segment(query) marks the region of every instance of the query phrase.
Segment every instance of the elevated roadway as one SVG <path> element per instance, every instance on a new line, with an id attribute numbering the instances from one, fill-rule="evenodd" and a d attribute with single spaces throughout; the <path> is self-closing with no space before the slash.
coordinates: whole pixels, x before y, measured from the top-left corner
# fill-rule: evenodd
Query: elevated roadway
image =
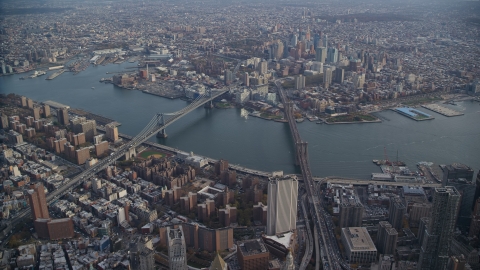
<path id="1" fill-rule="evenodd" d="M 314 192 L 316 185 L 312 175 L 309 163 L 307 142 L 302 140 L 297 127 L 293 109 L 294 105 L 287 97 L 280 80 L 275 81 L 281 101 L 284 105 L 286 115 L 289 125 L 295 148 L 295 163 L 300 166 L 302 176 L 307 194 L 308 200 L 314 223 L 318 230 L 320 237 L 315 241 L 320 241 L 321 245 L 320 246 L 326 251 L 325 256 L 324 269 L 350 269 L 349 265 L 344 262 L 336 253 L 332 252 L 332 245 L 337 245 L 337 242 L 332 242 L 328 235 L 327 228 L 323 213 L 323 208 L 321 204 L 321 200 L 318 200 Z M 306 269 L 301 267 L 300 269 Z"/>
<path id="2" fill-rule="evenodd" d="M 306 269 L 306 268 L 310 261 L 313 253 L 313 247 L 314 243 L 313 242 L 315 238 L 312 237 L 312 234 L 309 221 L 308 218 L 308 212 L 306 207 L 305 206 L 306 197 L 305 193 L 302 197 L 301 202 L 302 210 L 306 226 L 307 235 L 308 239 L 306 242 L 306 247 L 305 252 L 300 265 L 300 269 Z"/>

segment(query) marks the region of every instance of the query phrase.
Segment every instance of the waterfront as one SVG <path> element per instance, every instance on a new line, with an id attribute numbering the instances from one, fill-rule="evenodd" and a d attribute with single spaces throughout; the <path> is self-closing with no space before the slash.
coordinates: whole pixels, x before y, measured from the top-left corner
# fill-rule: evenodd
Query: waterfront
<path id="1" fill-rule="evenodd" d="M 358 178 L 369 178 L 372 172 L 379 172 L 378 167 L 372 163 L 372 159 L 383 159 L 383 150 L 385 146 L 390 159 L 396 159 L 396 152 L 399 151 L 399 159 L 406 162 L 411 169 L 415 169 L 414 164 L 419 161 L 431 161 L 438 164 L 457 162 L 465 163 L 476 170 L 480 168 L 480 105 L 475 102 L 458 102 L 457 106 L 441 105 L 466 114 L 459 117 L 446 117 L 433 112 L 434 120 L 417 122 L 391 111 L 378 113 L 383 122 L 376 124 L 318 125 L 313 122 L 305 121 L 298 125 L 302 138 L 309 142 L 309 149 L 312 171 L 315 176 L 335 176 Z M 210 110 L 199 108 L 167 128 L 168 139 L 151 138 L 165 145 L 217 159 L 224 158 L 235 164 L 264 171 L 282 170 L 287 173 L 297 172 L 294 166 L 293 147 L 288 124 L 264 120 L 259 118 L 242 116 L 238 109 Z M 139 91 L 121 89 L 110 84 L 99 83 L 100 78 L 108 76 L 106 72 L 132 71 L 123 68 L 136 65 L 124 62 L 123 64 L 91 67 L 76 75 L 69 72 L 65 72 L 53 80 L 46 80 L 42 77 L 26 80 L 18 80 L 24 74 L 0 77 L 0 93 L 13 93 L 26 96 L 38 101 L 53 100 L 75 108 L 79 108 L 111 118 L 122 123 L 118 131 L 130 135 L 136 135 L 156 112 L 172 112 L 180 109 L 187 105 L 185 101 L 168 99 L 146 94 Z"/>

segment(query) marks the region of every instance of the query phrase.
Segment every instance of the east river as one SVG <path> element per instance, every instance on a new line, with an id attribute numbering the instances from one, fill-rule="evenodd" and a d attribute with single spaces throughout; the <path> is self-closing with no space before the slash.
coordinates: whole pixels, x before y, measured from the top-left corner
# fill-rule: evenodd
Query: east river
<path id="1" fill-rule="evenodd" d="M 462 101 L 454 105 L 443 105 L 466 114 L 458 117 L 446 117 L 422 108 L 421 110 L 435 117 L 434 120 L 417 122 L 392 111 L 384 111 L 379 113 L 383 123 L 333 125 L 317 124 L 307 121 L 297 124 L 302 138 L 307 142 L 313 176 L 336 176 L 369 179 L 372 172 L 380 172 L 379 168 L 372 163 L 372 159 L 384 159 L 384 147 L 391 161 L 397 158 L 407 163 L 411 170 L 416 170 L 415 164 L 420 161 L 429 161 L 438 164 L 463 163 L 470 166 L 477 172 L 480 167 L 480 102 Z M 286 173 L 299 172 L 294 165 L 293 144 L 287 123 L 280 123 L 242 115 L 241 109 L 207 110 L 201 107 L 182 118 L 167 128 L 168 139 L 151 138 L 162 144 L 217 159 L 223 158 L 234 164 L 264 171 L 282 170 Z M 112 72 L 133 71 L 124 67 L 136 65 L 129 63 L 91 67 L 76 75 L 66 72 L 53 80 L 44 80 L 48 75 L 32 79 L 18 80 L 31 73 L 0 77 L 0 93 L 13 93 L 26 96 L 37 101 L 53 100 L 74 108 L 79 108 L 114 119 L 122 124 L 118 131 L 133 136 L 145 126 L 156 112 L 174 112 L 186 106 L 187 102 L 180 100 L 171 100 L 147 94 L 134 90 L 127 90 L 99 82 L 102 77 L 112 77 Z"/>

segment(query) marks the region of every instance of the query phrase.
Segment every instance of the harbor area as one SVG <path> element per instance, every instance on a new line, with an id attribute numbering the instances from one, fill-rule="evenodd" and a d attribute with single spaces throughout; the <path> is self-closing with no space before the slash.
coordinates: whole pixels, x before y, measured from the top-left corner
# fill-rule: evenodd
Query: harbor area
<path id="1" fill-rule="evenodd" d="M 448 117 L 451 117 L 464 115 L 464 113 L 459 112 L 446 107 L 441 106 L 437 104 L 425 104 L 427 105 L 422 105 L 422 107 Z"/>
<path id="2" fill-rule="evenodd" d="M 398 113 L 414 120 L 418 121 L 431 120 L 435 118 L 426 113 L 413 108 L 407 107 L 400 107 L 393 109 L 393 110 Z"/>

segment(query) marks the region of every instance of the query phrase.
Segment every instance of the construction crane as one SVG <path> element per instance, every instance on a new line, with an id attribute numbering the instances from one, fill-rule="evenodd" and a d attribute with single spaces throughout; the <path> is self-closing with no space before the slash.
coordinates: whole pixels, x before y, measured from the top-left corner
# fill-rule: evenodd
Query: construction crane
<path id="1" fill-rule="evenodd" d="M 387 165 L 391 164 L 390 163 L 387 153 L 385 145 L 384 147 L 384 154 L 385 164 Z"/>

